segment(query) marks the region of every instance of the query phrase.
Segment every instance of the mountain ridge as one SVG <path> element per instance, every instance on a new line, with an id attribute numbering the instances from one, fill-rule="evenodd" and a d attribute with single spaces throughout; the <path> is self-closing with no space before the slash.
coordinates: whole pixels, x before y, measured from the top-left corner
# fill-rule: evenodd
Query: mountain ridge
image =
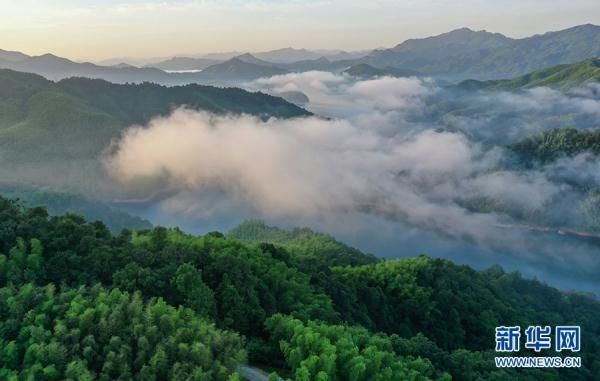
<path id="1" fill-rule="evenodd" d="M 458 84 L 459 88 L 468 89 L 507 90 L 521 90 L 536 87 L 549 87 L 561 89 L 568 89 L 596 82 L 600 82 L 600 58 L 591 58 L 572 64 L 561 64 L 538 70 L 512 79 L 483 81 L 473 80 L 465 80 Z"/>
<path id="2" fill-rule="evenodd" d="M 463 28 L 427 38 L 408 40 L 390 49 L 378 50 L 361 61 L 379 68 L 387 66 L 399 68 L 418 70 L 426 74 L 448 79 L 498 79 L 518 76 L 544 67 L 577 62 L 592 57 L 600 57 L 600 25 L 584 24 L 561 30 L 548 32 L 518 39 L 509 38 L 500 34 L 483 31 L 473 31 L 467 28 Z"/>

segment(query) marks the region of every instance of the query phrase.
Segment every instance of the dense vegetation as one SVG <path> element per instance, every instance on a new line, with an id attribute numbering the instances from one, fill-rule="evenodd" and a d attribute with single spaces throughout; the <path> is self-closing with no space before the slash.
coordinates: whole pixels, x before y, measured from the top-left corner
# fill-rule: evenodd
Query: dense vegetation
<path id="1" fill-rule="evenodd" d="M 152 224 L 148 221 L 120 210 L 100 201 L 86 198 L 75 193 L 44 188 L 39 188 L 11 185 L 0 186 L 0 195 L 9 198 L 18 199 L 26 206 L 30 207 L 45 206 L 50 215 L 61 215 L 69 213 L 80 215 L 89 220 L 99 220 L 106 224 L 109 229 L 114 233 L 118 233 L 125 228 L 138 229 L 151 228 Z"/>
<path id="2" fill-rule="evenodd" d="M 296 228 L 289 230 L 267 225 L 262 220 L 248 220 L 228 232 L 228 236 L 244 241 L 257 242 L 265 242 L 285 246 L 297 259 L 314 268 L 322 267 L 369 264 L 377 261 L 376 257 L 365 254 L 354 248 L 350 247 L 328 235 L 315 232 L 307 228 Z"/>
<path id="3" fill-rule="evenodd" d="M 50 218 L 44 208 L 27 209 L 12 201 L 0 199 L 0 340 L 0 371 L 6 379 L 72 380 L 115 379 L 194 379 L 211 380 L 237 379 L 235 368 L 247 360 L 260 367 L 276 369 L 284 376 L 299 380 L 448 380 L 451 375 L 453 380 L 594 380 L 600 376 L 600 304 L 591 296 L 565 293 L 496 268 L 481 272 L 443 260 L 421 257 L 391 261 L 377 261 L 339 243 L 329 237 L 301 229 L 286 232 L 252 221 L 233 232 L 249 241 L 269 240 L 276 243 L 245 242 L 215 232 L 199 237 L 161 228 L 112 235 L 101 222 L 91 223 L 75 215 Z M 581 324 L 585 333 L 582 370 L 498 370 L 492 362 L 494 326 L 502 324 L 535 324 L 542 323 Z M 341 264 L 346 254 L 349 258 L 347 265 L 333 266 L 326 261 Z M 324 257 L 319 257 L 319 245 L 323 245 Z M 310 266 L 307 257 L 319 265 Z"/>
<path id="4" fill-rule="evenodd" d="M 463 88 L 476 89 L 501 90 L 514 90 L 525 89 L 544 86 L 548 87 L 564 89 L 579 87 L 586 84 L 600 82 L 600 59 L 596 58 L 592 58 L 573 64 L 563 64 L 542 69 L 508 80 L 501 80 L 483 81 L 469 80 L 461 82 L 459 86 Z"/>
<path id="5" fill-rule="evenodd" d="M 291 117 L 307 115 L 306 111 L 280 98 L 260 93 L 252 93 L 239 89 L 194 85 L 167 87 L 149 83 L 119 85 L 100 80 L 72 78 L 53 83 L 37 75 L 4 70 L 0 70 L 0 159 L 4 164 L 0 171 L 3 181 L 8 181 L 74 187 L 90 193 L 98 187 L 99 165 L 98 155 L 131 124 L 144 124 L 154 117 L 169 114 L 174 108 L 183 106 L 219 113 L 243 113 L 266 117 Z"/>
<path id="6" fill-rule="evenodd" d="M 7 287 L 0 289 L 0 330 L 2 334 L 0 365 L 0 378 L 7 380 L 109 380 L 113 379 L 160 380 L 228 380 L 238 364 L 246 360 L 240 337 L 233 333 L 220 331 L 189 309 L 169 306 L 161 299 L 142 300 L 138 292 L 132 295 L 115 289 L 108 291 L 100 287 L 71 289 L 58 292 L 54 286 L 37 287 L 30 284 L 24 284 L 17 287 Z"/>
<path id="7" fill-rule="evenodd" d="M 553 161 L 562 156 L 571 156 L 586 152 L 594 154 L 600 154 L 600 130 L 579 130 L 571 128 L 563 128 L 549 130 L 540 134 L 533 135 L 512 144 L 508 147 L 516 153 L 521 161 L 528 165 L 547 163 Z"/>

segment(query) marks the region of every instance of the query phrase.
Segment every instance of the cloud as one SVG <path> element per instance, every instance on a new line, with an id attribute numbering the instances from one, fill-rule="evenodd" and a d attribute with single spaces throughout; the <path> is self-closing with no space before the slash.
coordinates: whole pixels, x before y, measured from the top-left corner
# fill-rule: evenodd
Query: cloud
<path id="1" fill-rule="evenodd" d="M 374 108 L 386 110 L 392 110 L 414 108 L 422 107 L 421 98 L 430 93 L 430 89 L 425 86 L 422 80 L 415 78 L 401 78 L 383 77 L 365 81 L 360 81 L 354 84 L 348 89 L 348 93 L 356 97 L 356 99 L 369 104 Z"/>
<path id="2" fill-rule="evenodd" d="M 493 92 L 465 94 L 415 78 L 380 78 L 364 81 L 333 73 L 309 72 L 283 75 L 259 80 L 247 85 L 250 89 L 272 92 L 301 91 L 310 97 L 309 109 L 322 117 L 265 120 L 245 115 L 216 115 L 185 109 L 175 110 L 170 116 L 154 119 L 147 126 L 132 126 L 116 141 L 105 159 L 105 165 L 111 177 L 135 199 L 154 199 L 167 214 L 190 219 L 212 221 L 233 216 L 261 217 L 277 223 L 298 225 L 327 226 L 326 230 L 364 229 L 365 224 L 395 227 L 397 235 L 414 248 L 418 243 L 435 255 L 458 248 L 453 242 L 480 248 L 478 253 L 517 257 L 532 268 L 555 273 L 557 269 L 589 273 L 600 266 L 585 242 L 561 235 L 564 229 L 584 229 L 581 202 L 589 197 L 588 190 L 600 187 L 598 158 L 588 154 L 562 158 L 544 166 L 526 169 L 515 166 L 505 145 L 524 136 L 568 123 L 578 127 L 594 122 L 595 89 L 588 87 L 567 93 L 542 88 L 520 93 Z M 439 237 L 439 243 L 422 243 L 433 237 Z M 571 263 L 565 263 L 565 252 L 570 253 Z M 493 262 L 510 261 L 502 257 L 496 257 Z"/>
<path id="3" fill-rule="evenodd" d="M 180 211 L 205 215 L 232 208 L 249 207 L 261 216 L 280 218 L 321 218 L 357 211 L 401 220 L 411 225 L 490 244 L 500 241 L 496 226 L 513 216 L 545 213 L 550 204 L 556 210 L 563 209 L 561 198 L 566 200 L 565 192 L 578 193 L 566 183 L 575 181 L 577 173 L 594 173 L 590 163 L 578 159 L 533 170 L 504 168 L 505 150 L 490 143 L 500 136 L 536 131 L 541 127 L 537 124 L 528 125 L 531 115 L 552 114 L 557 104 L 567 108 L 580 101 L 581 95 L 568 96 L 551 89 L 534 89 L 523 94 L 493 93 L 455 97 L 451 90 L 438 89 L 431 81 L 414 78 L 380 78 L 358 81 L 344 75 L 314 71 L 282 75 L 258 80 L 248 85 L 253 89 L 274 92 L 300 91 L 309 95 L 311 111 L 318 110 L 333 119 L 314 117 L 286 120 L 272 119 L 265 121 L 249 116 L 220 116 L 183 109 L 176 110 L 172 115 L 151 121 L 149 125 L 130 128 L 114 146 L 105 163 L 112 176 L 125 184 L 139 197 L 147 197 L 148 190 L 162 187 L 171 198 L 163 204 Z M 512 111 L 511 118 L 523 122 L 507 132 L 495 116 L 482 117 L 478 110 L 497 104 L 501 113 L 506 108 Z M 450 98 L 461 109 L 461 103 L 468 103 L 477 111 L 436 120 L 437 104 L 445 104 Z M 470 200 L 489 200 L 496 206 L 487 212 L 475 212 L 464 203 Z"/>
<path id="4" fill-rule="evenodd" d="M 281 218 L 300 217 L 325 218 L 358 211 L 404 221 L 412 225 L 437 231 L 450 236 L 465 238 L 488 244 L 499 244 L 497 228 L 500 216 L 469 212 L 455 201 L 468 188 L 473 195 L 498 197 L 497 184 L 509 180 L 505 187 L 515 194 L 502 194 L 508 203 L 523 203 L 518 195 L 536 200 L 529 204 L 539 208 L 552 197 L 552 192 L 539 192 L 546 184 L 526 179 L 514 174 L 492 176 L 487 173 L 497 162 L 497 156 L 484 151 L 461 134 L 428 130 L 406 137 L 388 138 L 344 120 L 328 120 L 315 117 L 288 120 L 272 119 L 265 121 L 249 116 L 218 116 L 179 108 L 170 116 L 153 120 L 147 127 L 135 127 L 128 130 L 113 148 L 113 154 L 107 158 L 106 165 L 113 177 L 126 184 L 134 184 L 141 179 L 157 181 L 173 192 L 166 204 L 173 208 L 185 206 L 180 212 L 205 213 L 203 196 L 196 203 L 191 194 L 219 194 L 233 206 L 246 205 L 265 217 Z M 143 187 L 134 190 L 140 197 L 148 190 Z M 182 194 L 186 202 L 176 201 Z"/>

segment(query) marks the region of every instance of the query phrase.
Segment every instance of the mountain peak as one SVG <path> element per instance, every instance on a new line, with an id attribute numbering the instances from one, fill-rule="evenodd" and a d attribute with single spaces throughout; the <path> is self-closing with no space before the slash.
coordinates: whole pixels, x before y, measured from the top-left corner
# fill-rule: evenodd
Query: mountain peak
<path id="1" fill-rule="evenodd" d="M 246 59 L 258 59 L 250 53 L 245 53 L 235 57 L 233 57 L 241 60 Z"/>
<path id="2" fill-rule="evenodd" d="M 240 55 L 233 58 L 239 61 L 256 65 L 263 66 L 274 66 L 271 62 L 265 61 L 249 53 L 245 53 L 245 54 Z"/>
<path id="3" fill-rule="evenodd" d="M 16 51 L 9 51 L 1 49 L 0 50 L 0 59 L 8 61 L 13 62 L 21 61 L 26 59 L 30 57 L 29 56 L 23 53 Z"/>
<path id="4" fill-rule="evenodd" d="M 466 33 L 464 32 L 471 33 L 475 33 L 477 32 L 473 30 L 468 27 L 462 27 L 450 31 L 444 34 L 461 33 Z"/>

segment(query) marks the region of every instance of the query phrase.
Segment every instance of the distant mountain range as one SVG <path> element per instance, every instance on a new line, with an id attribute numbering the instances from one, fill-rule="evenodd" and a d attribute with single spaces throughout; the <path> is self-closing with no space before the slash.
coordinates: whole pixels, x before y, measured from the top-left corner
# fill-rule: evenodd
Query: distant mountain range
<path id="1" fill-rule="evenodd" d="M 0 69 L 9 69 L 17 71 L 38 74 L 50 80 L 56 81 L 72 77 L 82 77 L 96 79 L 103 79 L 116 84 L 150 82 L 170 86 L 194 83 L 224 85 L 237 85 L 241 82 L 253 80 L 262 77 L 268 77 L 296 70 L 293 64 L 277 64 L 260 59 L 250 54 L 239 55 L 223 62 L 206 59 L 197 59 L 177 58 L 160 65 L 162 69 L 151 67 L 138 67 L 124 63 L 120 63 L 109 66 L 98 65 L 91 63 L 80 63 L 50 54 L 39 56 L 30 56 L 20 53 L 0 50 Z M 322 66 L 322 61 L 309 62 L 303 61 L 298 64 L 309 70 L 325 70 L 329 69 Z M 194 67 L 202 72 L 182 72 Z M 166 69 L 181 72 L 167 72 Z"/>
<path id="2" fill-rule="evenodd" d="M 257 58 L 249 54 L 245 54 L 233 58 L 227 61 L 210 66 L 197 75 L 204 81 L 212 81 L 219 82 L 226 79 L 240 81 L 248 81 L 264 77 L 270 77 L 275 75 L 286 74 L 288 70 L 278 67 L 274 64 Z"/>
<path id="3" fill-rule="evenodd" d="M 296 49 L 289 47 L 265 52 L 251 53 L 252 57 L 284 67 L 299 64 L 316 61 L 323 62 L 324 59 L 328 64 L 337 61 L 345 61 L 359 59 L 367 55 L 371 51 L 361 51 L 349 52 L 337 50 L 332 50 L 328 51 L 318 50 Z M 208 54 L 198 57 L 193 57 L 179 56 L 144 65 L 146 67 L 152 67 L 170 71 L 179 70 L 202 70 L 211 65 L 223 62 L 245 54 L 241 52 L 231 52 L 227 53 Z"/>
<path id="4" fill-rule="evenodd" d="M 20 53 L 0 50 L 0 68 L 36 74 L 40 75 L 50 80 L 59 80 L 71 77 L 81 77 L 103 79 L 115 83 L 134 83 L 151 82 L 168 85 L 173 85 L 190 83 L 198 81 L 193 74 L 170 74 L 155 68 L 140 68 L 123 63 L 111 66 L 103 66 L 90 63 L 80 63 L 50 54 L 38 56 L 30 56 Z"/>
<path id="5" fill-rule="evenodd" d="M 508 80 L 492 80 L 488 81 L 466 80 L 460 83 L 459 87 L 465 89 L 509 90 L 517 90 L 543 86 L 562 89 L 567 89 L 577 87 L 591 83 L 600 83 L 600 59 L 596 58 L 592 58 L 573 64 L 564 64 L 542 69 Z"/>
<path id="6" fill-rule="evenodd" d="M 450 79 L 495 79 L 510 78 L 549 66 L 578 62 L 585 59 L 600 56 L 600 26 L 588 24 L 563 30 L 520 39 L 511 39 L 500 34 L 483 31 L 475 31 L 465 28 L 456 30 L 429 38 L 408 40 L 391 49 L 377 50 L 361 61 L 378 68 L 391 67 L 416 70 L 425 74 Z"/>
<path id="7" fill-rule="evenodd" d="M 159 62 L 145 65 L 145 67 L 151 68 L 155 68 L 167 71 L 180 71 L 199 70 L 203 70 L 210 66 L 217 64 L 221 62 L 220 60 L 205 58 L 176 57 L 175 57 Z"/>
<path id="8" fill-rule="evenodd" d="M 365 52 L 316 51 L 288 48 L 253 54 L 223 53 L 206 55 L 198 58 L 186 57 L 174 57 L 140 67 L 119 61 L 111 62 L 110 66 L 76 62 L 49 54 L 38 56 L 29 56 L 19 52 L 0 51 L 0 68 L 39 74 L 51 80 L 58 80 L 75 76 L 104 79 L 116 83 L 134 83 L 151 82 L 167 85 L 179 85 L 193 83 L 224 85 L 236 85 L 242 82 L 273 75 L 314 70 L 340 72 L 365 78 L 381 75 L 423 75 L 457 82 L 465 79 L 488 80 L 511 78 L 544 68 L 560 64 L 569 64 L 600 56 L 600 26 L 586 24 L 563 30 L 519 39 L 509 38 L 500 34 L 463 28 L 432 37 L 408 40 L 392 48 Z"/>

